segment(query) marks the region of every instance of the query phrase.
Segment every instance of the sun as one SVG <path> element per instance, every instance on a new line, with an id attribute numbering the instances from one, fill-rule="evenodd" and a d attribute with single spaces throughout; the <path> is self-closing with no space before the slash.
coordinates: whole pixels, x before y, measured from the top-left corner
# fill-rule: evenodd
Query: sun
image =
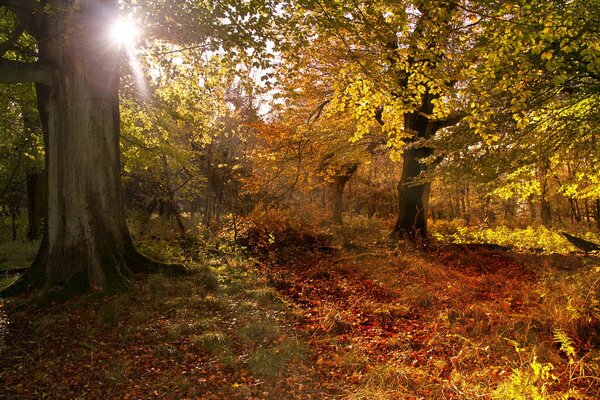
<path id="1" fill-rule="evenodd" d="M 130 19 L 126 18 L 119 18 L 110 26 L 109 31 L 109 39 L 113 42 L 121 46 L 128 48 L 133 48 L 140 35 L 140 31 L 138 27 L 135 22 Z"/>

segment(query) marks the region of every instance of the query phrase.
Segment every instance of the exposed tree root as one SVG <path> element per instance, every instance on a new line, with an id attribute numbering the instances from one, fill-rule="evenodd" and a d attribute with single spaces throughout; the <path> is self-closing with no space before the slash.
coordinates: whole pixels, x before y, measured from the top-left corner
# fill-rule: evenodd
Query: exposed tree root
<path id="1" fill-rule="evenodd" d="M 102 285 L 94 284 L 93 272 L 87 268 L 73 269 L 77 272 L 69 275 L 66 279 L 48 275 L 49 263 L 66 263 L 71 262 L 76 263 L 77 257 L 71 260 L 61 259 L 51 259 L 48 253 L 47 241 L 44 239 L 36 257 L 31 266 L 17 281 L 0 292 L 0 297 L 12 297 L 29 292 L 35 292 L 35 297 L 43 301 L 61 301 L 80 294 L 97 291 L 109 294 L 125 291 L 129 289 L 131 281 L 136 273 L 162 273 L 174 275 L 181 275 L 187 273 L 186 267 L 181 264 L 163 263 L 149 258 L 141 254 L 129 240 L 124 251 L 108 250 L 102 260 Z"/>

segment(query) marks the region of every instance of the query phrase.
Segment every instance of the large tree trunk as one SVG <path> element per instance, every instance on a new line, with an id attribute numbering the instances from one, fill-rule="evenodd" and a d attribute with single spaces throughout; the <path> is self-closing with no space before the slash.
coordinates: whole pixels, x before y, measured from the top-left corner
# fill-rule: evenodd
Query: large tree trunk
<path id="1" fill-rule="evenodd" d="M 550 203 L 546 198 L 542 198 L 541 201 L 541 209 L 540 213 L 542 224 L 547 227 L 551 227 L 552 225 L 552 211 Z"/>
<path id="2" fill-rule="evenodd" d="M 135 249 L 127 228 L 121 199 L 119 145 L 119 75 L 118 70 L 119 48 L 107 41 L 106 31 L 117 15 L 117 1 L 99 1 L 75 2 L 67 0 L 56 0 L 48 2 L 58 14 L 45 20 L 39 45 L 40 61 L 55 67 L 55 73 L 50 86 L 37 86 L 42 116 L 48 118 L 42 123 L 47 126 L 48 220 L 41 248 L 30 270 L 15 287 L 14 291 L 31 288 L 42 288 L 42 293 L 66 296 L 92 290 L 112 292 L 127 288 L 133 273 L 159 266 L 140 255 Z"/>

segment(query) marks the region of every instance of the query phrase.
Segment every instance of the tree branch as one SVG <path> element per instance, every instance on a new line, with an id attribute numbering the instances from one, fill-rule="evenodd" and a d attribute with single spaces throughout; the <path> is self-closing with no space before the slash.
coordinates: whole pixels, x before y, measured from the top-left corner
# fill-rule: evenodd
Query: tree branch
<path id="1" fill-rule="evenodd" d="M 31 12 L 31 13 L 35 12 L 41 14 L 44 12 L 42 5 L 38 2 L 34 0 L 0 0 L 0 6 L 6 7 L 16 14 L 24 12 Z"/>
<path id="2" fill-rule="evenodd" d="M 467 116 L 467 113 L 463 111 L 459 111 L 450 115 L 446 118 L 433 121 L 432 122 L 434 125 L 434 132 L 440 129 L 458 124 L 461 120 Z"/>
<path id="3" fill-rule="evenodd" d="M 0 59 L 0 83 L 21 83 L 34 82 L 47 85 L 51 85 L 53 80 L 53 71 L 51 67 L 38 63 L 26 63 L 3 59 Z"/>
<path id="4" fill-rule="evenodd" d="M 44 9 L 41 3 L 35 0 L 0 0 L 0 7 L 4 7 L 6 8 L 16 15 L 19 21 L 19 25 L 25 25 L 25 30 L 37 39 L 39 39 L 41 34 L 40 30 L 45 14 Z"/>
<path id="5" fill-rule="evenodd" d="M 322 112 L 324 108 L 331 100 L 328 99 L 323 102 L 313 111 L 311 113 L 307 119 L 307 123 L 308 123 L 315 122 L 319 119 Z"/>
<path id="6" fill-rule="evenodd" d="M 0 57 L 4 55 L 8 51 L 13 49 L 15 44 L 25 30 L 27 22 L 19 19 L 17 25 L 14 30 L 6 41 L 0 44 Z"/>

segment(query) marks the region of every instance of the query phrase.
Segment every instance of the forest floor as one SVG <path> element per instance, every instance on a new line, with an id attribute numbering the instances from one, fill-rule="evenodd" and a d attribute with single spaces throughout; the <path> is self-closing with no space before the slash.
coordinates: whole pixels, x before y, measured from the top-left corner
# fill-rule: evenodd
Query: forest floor
<path id="1" fill-rule="evenodd" d="M 0 302 L 0 399 L 427 399 L 600 398 L 600 297 L 600 259 L 596 256 L 515 253 L 474 246 L 456 245 L 433 246 L 426 252 L 388 246 L 365 238 L 350 245 L 310 247 L 298 245 L 277 246 L 248 255 L 227 244 L 206 249 L 197 242 L 145 241 L 141 248 L 155 256 L 186 261 L 194 273 L 184 277 L 139 276 L 128 293 L 113 296 L 87 295 L 65 303 L 37 306 L 25 297 Z"/>

